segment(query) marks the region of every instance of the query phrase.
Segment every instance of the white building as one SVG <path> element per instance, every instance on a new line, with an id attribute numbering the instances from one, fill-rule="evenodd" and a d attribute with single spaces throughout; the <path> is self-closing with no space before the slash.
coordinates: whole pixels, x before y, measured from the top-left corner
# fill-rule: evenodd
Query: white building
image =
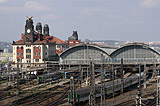
<path id="1" fill-rule="evenodd" d="M 64 42 L 63 41 L 53 36 L 50 36 L 49 33 L 49 28 L 47 24 L 45 26 L 44 24 L 43 33 L 42 35 L 42 28 L 41 23 L 37 23 L 36 28 L 36 30 L 34 30 L 33 22 L 32 18 L 28 18 L 26 21 L 25 30 L 25 34 L 23 34 L 21 35 L 21 39 L 15 42 L 13 42 L 13 68 L 16 68 L 17 66 L 18 60 L 20 65 L 21 63 L 21 67 L 25 67 L 23 68 L 30 67 L 37 67 L 44 66 L 46 60 L 55 60 L 56 54 L 56 45 L 58 41 Z"/>

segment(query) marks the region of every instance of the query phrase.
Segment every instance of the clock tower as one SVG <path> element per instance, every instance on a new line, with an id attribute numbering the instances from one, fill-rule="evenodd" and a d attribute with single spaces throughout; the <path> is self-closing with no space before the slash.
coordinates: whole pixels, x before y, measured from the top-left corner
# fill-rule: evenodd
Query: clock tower
<path id="1" fill-rule="evenodd" d="M 26 17 L 29 19 L 26 20 L 25 31 L 25 42 L 28 43 L 26 42 L 30 43 L 28 42 L 32 43 L 34 40 L 34 29 L 32 17 Z"/>

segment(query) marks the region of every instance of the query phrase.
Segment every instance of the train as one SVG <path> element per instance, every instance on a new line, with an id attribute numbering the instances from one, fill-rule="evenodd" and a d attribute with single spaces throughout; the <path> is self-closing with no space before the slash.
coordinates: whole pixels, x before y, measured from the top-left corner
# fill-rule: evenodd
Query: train
<path id="1" fill-rule="evenodd" d="M 63 78 L 63 76 L 61 72 L 52 72 L 54 73 L 49 73 L 37 76 L 37 83 L 39 84 L 48 82 L 55 81 L 59 79 Z"/>
<path id="2" fill-rule="evenodd" d="M 88 87 L 86 88 L 80 88 L 75 90 L 75 97 L 76 97 L 75 99 L 76 103 L 80 102 L 84 102 L 88 100 L 89 100 L 90 90 L 90 88 Z M 105 89 L 104 91 L 105 95 L 114 93 L 115 92 L 119 92 L 121 89 L 121 79 L 116 79 L 118 80 L 114 81 L 114 85 L 113 87 L 113 83 L 112 81 L 106 84 L 105 85 L 104 89 Z M 132 85 L 134 85 L 138 83 L 139 81 L 139 74 L 134 74 L 136 75 L 133 75 L 127 78 L 124 78 L 124 85 L 123 87 L 124 89 L 130 87 Z M 97 86 L 96 84 L 95 91 L 95 97 L 97 98 L 101 96 L 101 86 L 99 83 Z M 70 95 L 70 91 L 68 94 L 68 100 L 70 103 L 70 97 L 71 99 Z M 141 73 L 142 78 L 144 75 L 144 73 Z M 143 78 L 140 80 L 143 81 Z M 114 87 L 114 91 L 113 89 Z"/>

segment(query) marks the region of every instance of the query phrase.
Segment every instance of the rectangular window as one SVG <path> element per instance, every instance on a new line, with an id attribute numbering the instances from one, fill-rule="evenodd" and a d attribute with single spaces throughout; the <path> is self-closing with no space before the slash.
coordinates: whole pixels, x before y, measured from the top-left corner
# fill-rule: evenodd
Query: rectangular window
<path id="1" fill-rule="evenodd" d="M 34 52 L 34 56 L 36 56 L 36 52 Z"/>
<path id="2" fill-rule="evenodd" d="M 19 56 L 19 53 L 17 53 L 17 56 Z"/>
<path id="3" fill-rule="evenodd" d="M 23 53 L 21 53 L 21 56 L 23 56 Z"/>
<path id="4" fill-rule="evenodd" d="M 27 60 L 28 59 L 31 59 L 31 55 L 26 55 Z"/>
<path id="5" fill-rule="evenodd" d="M 26 49 L 26 53 L 31 53 L 31 49 Z"/>
<path id="6" fill-rule="evenodd" d="M 39 59 L 35 59 L 36 62 L 39 62 Z"/>
<path id="7" fill-rule="evenodd" d="M 38 56 L 40 56 L 40 52 L 38 52 Z"/>

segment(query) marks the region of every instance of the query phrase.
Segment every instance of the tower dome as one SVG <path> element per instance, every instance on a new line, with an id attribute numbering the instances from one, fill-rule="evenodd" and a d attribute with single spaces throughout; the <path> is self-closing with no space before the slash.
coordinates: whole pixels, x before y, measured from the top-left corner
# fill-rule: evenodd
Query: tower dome
<path id="1" fill-rule="evenodd" d="M 36 26 L 36 31 L 41 34 L 42 34 L 42 26 L 40 22 L 38 22 Z"/>
<path id="2" fill-rule="evenodd" d="M 49 28 L 48 24 L 45 24 L 43 30 L 43 32 L 45 36 L 49 36 Z"/>

